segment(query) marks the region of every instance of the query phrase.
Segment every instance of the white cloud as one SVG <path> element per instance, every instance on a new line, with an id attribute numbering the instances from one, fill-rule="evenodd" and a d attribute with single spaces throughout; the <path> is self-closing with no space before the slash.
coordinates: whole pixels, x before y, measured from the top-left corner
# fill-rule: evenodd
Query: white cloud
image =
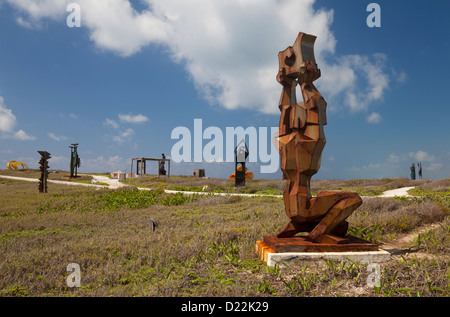
<path id="1" fill-rule="evenodd" d="M 396 155 L 395 153 L 391 153 L 388 158 L 387 161 L 391 163 L 397 163 L 401 161 L 402 160 L 400 156 Z"/>
<path id="2" fill-rule="evenodd" d="M 15 131 L 15 128 L 17 124 L 16 118 L 11 109 L 8 109 L 5 104 L 4 99 L 1 95 L 0 97 L 0 138 L 9 139 L 23 140 L 25 141 L 30 140 L 34 140 L 35 137 L 28 135 L 25 131 L 21 130 Z"/>
<path id="3" fill-rule="evenodd" d="M 409 153 L 409 157 L 413 158 L 420 162 L 430 162 L 435 160 L 435 156 L 429 154 L 429 153 L 423 151 L 419 151 L 415 153 L 413 152 Z"/>
<path id="4" fill-rule="evenodd" d="M 143 123 L 149 121 L 149 118 L 141 114 L 135 115 L 128 114 L 128 115 L 123 114 L 119 114 L 119 117 L 120 121 L 128 123 Z"/>
<path id="5" fill-rule="evenodd" d="M 366 121 L 369 123 L 377 124 L 381 122 L 382 118 L 380 114 L 375 112 L 374 112 L 367 116 Z"/>
<path id="6" fill-rule="evenodd" d="M 278 68 L 277 53 L 292 44 L 300 31 L 316 35 L 316 56 L 323 75 L 317 84 L 330 104 L 348 107 L 352 111 L 366 110 L 373 101 L 381 100 L 390 82 L 384 68 L 387 60 L 384 54 L 337 56 L 335 50 L 337 41 L 331 30 L 334 12 L 330 9 L 315 9 L 315 0 L 198 0 L 194 1 L 176 0 L 167 1 L 157 0 L 142 0 L 148 7 L 140 12 L 132 7 L 129 0 L 77 0 L 81 7 L 82 25 L 88 29 L 90 38 L 96 48 L 113 52 L 124 57 L 133 55 L 148 45 L 162 45 L 174 61 L 184 66 L 190 75 L 196 87 L 211 104 L 217 104 L 228 109 L 245 108 L 275 114 L 279 112 L 277 105 L 281 89 L 275 78 Z M 20 16 L 22 23 L 37 23 L 46 17 L 63 22 L 67 14 L 64 8 L 69 1 L 55 0 L 7 0 L 19 11 L 27 16 Z"/>
<path id="7" fill-rule="evenodd" d="M 63 136 L 58 136 L 53 133 L 48 133 L 48 136 L 52 139 L 56 141 L 68 140 L 67 139 L 67 137 Z"/>
<path id="8" fill-rule="evenodd" d="M 426 166 L 425 168 L 430 171 L 433 171 L 441 169 L 444 166 L 440 163 L 434 163 L 430 164 L 430 166 Z"/>
<path id="9" fill-rule="evenodd" d="M 7 108 L 4 102 L 4 98 L 0 95 L 0 131 L 3 132 L 7 132 L 9 133 L 13 131 L 13 130 L 16 125 L 16 118 L 14 114 L 13 115 L 12 110 Z"/>
<path id="10" fill-rule="evenodd" d="M 33 140 L 37 139 L 33 136 L 28 135 L 27 133 L 22 130 L 18 130 L 20 131 L 15 132 L 13 136 L 14 139 L 26 141 Z"/>
<path id="11" fill-rule="evenodd" d="M 119 156 L 114 156 L 105 158 L 104 156 L 99 156 L 99 157 L 82 160 L 82 164 L 81 167 L 83 171 L 90 172 L 110 172 L 118 170 L 123 170 L 129 166 L 129 161 Z"/>
<path id="12" fill-rule="evenodd" d="M 398 73 L 393 72 L 396 76 L 396 78 L 397 82 L 402 83 L 406 82 L 407 78 L 407 74 L 404 72 L 402 71 Z"/>
<path id="13" fill-rule="evenodd" d="M 118 129 L 119 127 L 118 123 L 113 120 L 107 118 L 104 123 L 106 126 L 110 126 L 115 129 Z"/>
<path id="14" fill-rule="evenodd" d="M 117 143 L 120 144 L 124 143 L 126 141 L 131 141 L 133 136 L 135 135 L 135 133 L 133 129 L 130 128 L 126 130 L 121 132 L 120 134 L 113 137 L 112 140 Z"/>

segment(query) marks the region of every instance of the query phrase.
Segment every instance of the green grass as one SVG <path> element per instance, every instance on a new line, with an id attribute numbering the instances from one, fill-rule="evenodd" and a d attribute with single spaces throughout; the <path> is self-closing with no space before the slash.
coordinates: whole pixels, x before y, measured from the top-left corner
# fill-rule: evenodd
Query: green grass
<path id="1" fill-rule="evenodd" d="M 0 179 L 0 296 L 101 296 L 236 297 L 355 296 L 449 296 L 448 236 L 449 226 L 448 211 L 433 199 L 404 200 L 373 198 L 365 200 L 349 219 L 351 233 L 372 241 L 389 242 L 398 234 L 407 233 L 427 223 L 441 223 L 432 230 L 423 232 L 408 246 L 410 254 L 395 256 L 391 262 L 381 263 L 380 287 L 375 288 L 367 286 L 368 266 L 354 261 L 345 264 L 328 261 L 321 268 L 299 264 L 287 268 L 267 267 L 255 254 L 255 243 L 265 235 L 277 234 L 287 223 L 283 200 L 266 197 L 245 197 L 189 196 L 166 194 L 161 190 L 143 191 L 126 189 L 118 190 L 49 184 L 49 194 L 38 194 L 36 183 Z M 80 288 L 70 288 L 66 286 L 67 265 L 71 263 L 78 263 L 81 268 L 82 279 Z M 259 190 L 280 189 L 274 182 L 256 181 L 247 186 L 258 186 Z M 202 180 L 217 187 L 225 185 L 218 181 Z M 175 186 L 202 186 L 192 179 L 193 184 L 179 184 Z M 150 218 L 158 222 L 156 230 L 152 230 Z M 359 184 L 356 179 L 351 186 Z"/>

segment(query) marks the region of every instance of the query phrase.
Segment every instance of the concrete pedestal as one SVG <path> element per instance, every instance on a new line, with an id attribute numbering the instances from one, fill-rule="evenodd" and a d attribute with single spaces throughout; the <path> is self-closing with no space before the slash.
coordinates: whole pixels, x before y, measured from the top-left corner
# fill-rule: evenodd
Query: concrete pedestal
<path id="1" fill-rule="evenodd" d="M 340 262 L 345 261 L 350 262 L 349 260 L 363 264 L 380 263 L 390 260 L 390 253 L 384 250 L 368 251 L 358 251 L 322 252 L 276 252 L 263 241 L 257 241 L 256 246 L 256 250 L 261 260 L 267 263 L 267 265 L 272 267 L 277 264 L 281 267 L 292 265 L 296 263 L 306 264 L 312 266 L 317 266 L 326 265 L 327 260 L 337 261 Z"/>

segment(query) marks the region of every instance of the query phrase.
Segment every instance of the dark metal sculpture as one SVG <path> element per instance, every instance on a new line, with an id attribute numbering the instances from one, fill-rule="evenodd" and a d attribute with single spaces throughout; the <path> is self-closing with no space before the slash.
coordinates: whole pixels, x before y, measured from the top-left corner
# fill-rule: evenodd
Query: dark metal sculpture
<path id="1" fill-rule="evenodd" d="M 70 177 L 77 177 L 77 170 L 80 166 L 81 164 L 81 160 L 78 155 L 77 150 L 77 148 L 79 144 L 73 144 L 70 146 L 71 152 L 70 171 Z"/>
<path id="2" fill-rule="evenodd" d="M 45 151 L 39 151 L 37 152 L 41 155 L 41 159 L 39 160 L 41 175 L 39 179 L 39 186 L 38 188 L 40 193 L 47 193 L 48 189 L 47 185 L 48 173 L 48 167 L 49 169 L 48 161 L 51 157 L 51 154 Z"/>
<path id="3" fill-rule="evenodd" d="M 235 155 L 235 186 L 237 187 L 241 186 L 245 186 L 246 172 L 246 160 L 249 155 L 249 152 L 246 144 L 244 140 L 241 140 L 241 141 L 236 147 L 234 151 Z"/>
<path id="4" fill-rule="evenodd" d="M 410 168 L 411 174 L 410 173 L 411 180 L 415 180 L 416 178 L 415 162 L 414 164 L 413 162 Z"/>
<path id="5" fill-rule="evenodd" d="M 166 158 L 163 152 L 162 156 L 162 160 L 160 161 L 159 162 L 159 175 L 166 175 L 167 173 L 165 169 L 165 162 Z"/>

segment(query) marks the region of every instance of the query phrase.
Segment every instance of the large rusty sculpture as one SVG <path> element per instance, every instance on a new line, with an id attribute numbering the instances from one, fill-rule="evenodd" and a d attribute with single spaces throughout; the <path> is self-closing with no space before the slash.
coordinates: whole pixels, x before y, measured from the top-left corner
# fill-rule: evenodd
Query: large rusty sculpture
<path id="1" fill-rule="evenodd" d="M 315 60 L 314 51 L 315 36 L 300 32 L 293 46 L 279 53 L 279 72 L 276 79 L 283 87 L 279 105 L 281 112 L 278 137 L 281 167 L 287 181 L 284 193 L 285 212 L 291 221 L 276 237 L 285 238 L 294 236 L 297 232 L 309 232 L 307 239 L 314 242 L 331 243 L 345 243 L 349 241 L 344 238 L 349 224 L 345 220 L 357 208 L 363 203 L 360 197 L 356 192 L 336 191 L 321 191 L 313 198 L 310 191 L 310 179 L 320 169 L 322 152 L 326 143 L 324 127 L 327 123 L 326 114 L 327 103 L 312 83 L 322 75 Z M 303 102 L 297 103 L 296 96 L 297 85 L 301 90 Z"/>

